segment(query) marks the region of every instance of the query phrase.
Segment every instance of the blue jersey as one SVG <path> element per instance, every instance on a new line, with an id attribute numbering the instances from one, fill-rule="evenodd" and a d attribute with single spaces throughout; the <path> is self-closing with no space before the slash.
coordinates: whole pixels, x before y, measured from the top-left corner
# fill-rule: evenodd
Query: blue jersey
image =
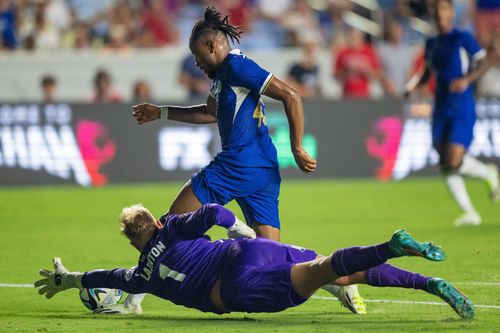
<path id="1" fill-rule="evenodd" d="M 195 212 L 181 215 L 164 215 L 160 220 L 164 225 L 163 229 L 156 232 L 149 243 L 141 253 L 137 267 L 130 269 L 98 270 L 85 273 L 82 279 L 82 284 L 85 288 L 104 287 L 120 289 L 130 293 L 150 293 L 179 305 L 198 309 L 202 311 L 220 313 L 214 306 L 210 300 L 209 294 L 212 287 L 218 278 L 227 252 L 236 240 L 229 239 L 212 242 L 203 234 L 215 224 L 227 228 L 234 224 L 235 218 L 231 212 L 219 205 L 210 204 L 202 207 Z"/>
<path id="2" fill-rule="evenodd" d="M 253 61 L 244 56 L 239 50 L 232 50 L 224 60 L 220 67 L 209 95 L 216 100 L 216 114 L 222 145 L 222 151 L 216 156 L 215 160 L 230 164 L 239 167 L 278 167 L 277 153 L 269 135 L 265 115 L 265 106 L 260 96 L 266 88 L 273 75 L 259 66 Z"/>
<path id="3" fill-rule="evenodd" d="M 425 54 L 426 65 L 431 68 L 436 72 L 437 80 L 437 84 L 435 100 L 435 112 L 445 115 L 452 115 L 458 112 L 474 112 L 474 103 L 473 88 L 471 84 L 463 93 L 454 93 L 450 92 L 449 87 L 452 81 L 469 73 L 474 62 L 485 56 L 485 52 L 470 33 L 455 29 L 447 34 L 441 34 L 431 38 L 426 41 Z"/>

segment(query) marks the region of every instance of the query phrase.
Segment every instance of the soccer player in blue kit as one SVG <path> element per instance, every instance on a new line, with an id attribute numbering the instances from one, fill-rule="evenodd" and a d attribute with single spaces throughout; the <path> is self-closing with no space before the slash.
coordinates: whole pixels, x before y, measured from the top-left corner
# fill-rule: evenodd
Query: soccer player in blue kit
<path id="1" fill-rule="evenodd" d="M 433 144 L 440 156 L 440 164 L 449 191 L 463 212 L 461 216 L 454 221 L 454 225 L 480 225 L 481 217 L 475 209 L 468 195 L 463 177 L 468 176 L 484 180 L 488 186 L 493 202 L 500 201 L 500 195 L 498 169 L 496 165 L 484 163 L 466 153 L 473 139 L 473 130 L 476 118 L 473 84 L 491 65 L 492 61 L 488 59 L 486 51 L 480 47 L 471 34 L 453 27 L 454 11 L 451 0 L 436 0 L 435 5 L 435 17 L 439 34 L 426 41 L 425 52 L 426 66 L 423 73 L 418 73 L 409 81 L 406 90 L 409 95 L 416 87 L 426 82 L 434 70 L 437 76 L 437 86 L 432 121 L 432 136 Z"/>
<path id="2" fill-rule="evenodd" d="M 204 14 L 204 18 L 199 20 L 192 29 L 189 45 L 191 52 L 195 55 L 197 64 L 213 81 L 213 86 L 209 93 L 206 104 L 185 107 L 173 106 L 159 106 L 148 103 L 133 106 L 133 115 L 140 124 L 162 118 L 196 124 L 217 123 L 221 139 L 222 149 L 211 163 L 193 175 L 174 200 L 169 211 L 175 214 L 191 212 L 208 203 L 226 204 L 235 199 L 242 210 L 247 224 L 253 228 L 258 236 L 280 241 L 280 224 L 278 208 L 280 185 L 281 181 L 276 149 L 269 135 L 266 120 L 264 103 L 261 96 L 265 95 L 282 102 L 289 122 L 291 149 L 297 164 L 304 173 L 312 173 L 316 167 L 316 161 L 302 148 L 303 129 L 304 125 L 302 101 L 296 90 L 245 56 L 239 50 L 231 48 L 228 38 L 235 42 L 239 42 L 241 31 L 228 23 L 228 16 L 223 17 L 214 7 L 208 7 Z M 325 290 L 342 300 L 342 304 L 355 313 L 366 313 L 365 305 L 356 285 L 345 287 L 325 286 Z M 140 302 L 139 295 L 134 302 Z"/>
<path id="3" fill-rule="evenodd" d="M 212 242 L 203 234 L 215 224 L 242 235 L 251 235 L 251 229 L 243 223 L 239 224 L 234 214 L 222 206 L 215 204 L 208 204 L 191 213 L 179 215 L 167 213 L 157 221 L 148 210 L 139 204 L 123 209 L 120 219 L 121 231 L 140 253 L 137 267 L 129 269 L 94 270 L 83 273 L 67 271 L 58 257 L 54 258 L 54 271 L 40 270 L 41 279 L 34 283 L 40 294 L 50 298 L 60 291 L 71 288 L 115 288 L 131 293 L 150 293 L 173 303 L 206 312 L 221 314 L 231 312 L 277 312 L 302 304 L 323 285 L 331 283 L 343 285 L 354 283 L 365 283 L 378 287 L 390 287 L 413 288 L 438 296 L 448 303 L 460 317 L 468 319 L 474 317 L 474 307 L 471 301 L 445 280 L 428 277 L 400 269 L 385 262 L 392 258 L 407 256 L 418 256 L 435 261 L 443 261 L 446 257 L 441 248 L 429 242 L 419 243 L 403 230 L 396 231 L 389 241 L 373 246 L 343 248 L 326 257 L 311 250 L 284 244 L 263 238 L 247 238 L 223 239 Z M 102 313 L 119 313 L 116 307 L 97 310 Z"/>
<path id="4" fill-rule="evenodd" d="M 241 31 L 228 23 L 228 16 L 223 17 L 214 7 L 208 7 L 204 14 L 204 18 L 199 20 L 192 29 L 189 45 L 191 52 L 195 55 L 197 64 L 213 81 L 213 86 L 209 93 L 206 104 L 185 107 L 171 106 L 158 106 L 147 103 L 133 106 L 133 115 L 140 124 L 162 118 L 178 121 L 198 124 L 217 123 L 221 139 L 222 149 L 211 163 L 192 176 L 174 200 L 170 208 L 171 213 L 179 214 L 193 211 L 207 203 L 216 203 L 224 205 L 235 199 L 241 208 L 247 223 L 260 236 L 279 241 L 280 237 L 280 225 L 278 209 L 278 199 L 281 180 L 276 150 L 269 135 L 266 121 L 265 108 L 261 95 L 265 95 L 282 102 L 290 125 L 290 134 L 291 148 L 297 164 L 302 171 L 309 173 L 315 170 L 316 162 L 302 147 L 304 119 L 301 99 L 296 90 L 260 66 L 236 49 L 231 49 L 228 37 L 234 42 L 239 42 Z"/>

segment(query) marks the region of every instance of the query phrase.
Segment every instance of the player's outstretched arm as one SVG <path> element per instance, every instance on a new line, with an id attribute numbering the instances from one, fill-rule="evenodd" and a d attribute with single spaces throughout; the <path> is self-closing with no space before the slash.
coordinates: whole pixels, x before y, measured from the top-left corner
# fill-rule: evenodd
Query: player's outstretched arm
<path id="1" fill-rule="evenodd" d="M 314 171 L 317 164 L 316 160 L 309 155 L 302 147 L 302 143 L 304 123 L 302 100 L 296 89 L 295 89 L 286 83 L 275 77 L 273 77 L 264 91 L 263 94 L 277 100 L 282 101 L 288 119 L 290 130 L 291 149 L 297 164 L 302 171 L 306 173 L 310 173 Z"/>
<path id="2" fill-rule="evenodd" d="M 36 281 L 33 285 L 37 288 L 40 295 L 45 295 L 45 297 L 49 299 L 59 292 L 72 288 L 82 288 L 82 279 L 83 273 L 75 272 L 70 272 L 64 267 L 60 258 L 56 257 L 53 260 L 54 271 L 50 271 L 42 268 L 39 273 L 43 278 Z"/>
<path id="3" fill-rule="evenodd" d="M 133 112 L 132 114 L 139 124 L 139 125 L 162 118 L 188 123 L 201 124 L 213 123 L 217 122 L 217 118 L 215 116 L 215 101 L 211 96 L 207 100 L 207 104 L 203 104 L 190 106 L 169 106 L 171 105 L 160 106 L 149 103 L 144 103 L 133 106 Z"/>

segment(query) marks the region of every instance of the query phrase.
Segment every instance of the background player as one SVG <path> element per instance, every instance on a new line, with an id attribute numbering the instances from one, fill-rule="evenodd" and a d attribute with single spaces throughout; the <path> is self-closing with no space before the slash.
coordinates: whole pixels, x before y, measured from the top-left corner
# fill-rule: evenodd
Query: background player
<path id="1" fill-rule="evenodd" d="M 407 94 L 428 80 L 432 69 L 437 73 L 437 85 L 432 122 L 432 134 L 433 144 L 440 156 L 440 164 L 449 190 L 464 214 L 454 221 L 454 225 L 477 225 L 481 223 L 481 218 L 472 204 L 466 188 L 463 176 L 468 176 L 482 179 L 487 183 L 493 201 L 500 200 L 498 169 L 494 164 L 488 165 L 465 153 L 473 140 L 473 130 L 476 118 L 473 84 L 491 65 L 485 50 L 480 47 L 472 35 L 467 32 L 455 29 L 453 25 L 454 11 L 451 0 L 437 0 L 435 4 L 435 17 L 439 34 L 426 41 L 425 53 L 426 65 L 424 72 L 418 74 L 410 80 L 407 86 Z"/>
<path id="2" fill-rule="evenodd" d="M 167 214 L 156 220 L 146 208 L 136 205 L 123 209 L 121 216 L 121 230 L 135 248 L 141 252 L 137 267 L 130 269 L 96 270 L 83 273 L 70 272 L 64 268 L 59 258 L 54 259 L 54 272 L 41 270 L 42 279 L 34 283 L 40 293 L 50 298 L 60 291 L 70 288 L 115 288 L 134 293 L 150 293 L 179 305 L 219 314 L 230 312 L 277 312 L 303 303 L 322 286 L 329 283 L 343 284 L 364 283 L 380 287 L 398 287 L 419 289 L 441 297 L 463 318 L 473 318 L 474 308 L 470 301 L 449 283 L 443 280 L 405 271 L 385 263 L 388 259 L 405 256 L 422 256 L 429 260 L 440 261 L 445 259 L 444 251 L 431 243 L 418 243 L 404 231 L 396 231 L 390 241 L 374 246 L 344 248 L 327 257 L 319 256 L 314 251 L 283 244 L 262 238 L 250 239 L 243 238 L 220 240 L 212 242 L 203 234 L 215 224 L 229 229 L 234 228 L 236 218 L 230 211 L 217 204 L 208 204 L 194 212 L 181 215 Z"/>

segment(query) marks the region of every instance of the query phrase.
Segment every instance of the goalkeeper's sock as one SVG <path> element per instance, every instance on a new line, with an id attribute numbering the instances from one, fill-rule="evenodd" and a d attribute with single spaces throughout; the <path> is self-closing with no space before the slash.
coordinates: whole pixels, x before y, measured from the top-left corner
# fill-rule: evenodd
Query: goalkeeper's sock
<path id="1" fill-rule="evenodd" d="M 391 251 L 387 242 L 383 243 L 378 245 L 362 247 L 351 247 L 338 250 L 332 255 L 331 264 L 334 272 L 339 276 L 344 276 L 352 274 L 359 271 L 364 271 L 368 269 L 379 265 L 385 262 L 389 259 L 396 257 Z"/>
<path id="2" fill-rule="evenodd" d="M 366 271 L 366 279 L 368 285 L 379 287 L 392 287 L 411 288 L 428 291 L 427 287 L 428 281 L 432 278 L 415 273 L 409 272 L 388 264 L 383 264 L 371 268 Z"/>

